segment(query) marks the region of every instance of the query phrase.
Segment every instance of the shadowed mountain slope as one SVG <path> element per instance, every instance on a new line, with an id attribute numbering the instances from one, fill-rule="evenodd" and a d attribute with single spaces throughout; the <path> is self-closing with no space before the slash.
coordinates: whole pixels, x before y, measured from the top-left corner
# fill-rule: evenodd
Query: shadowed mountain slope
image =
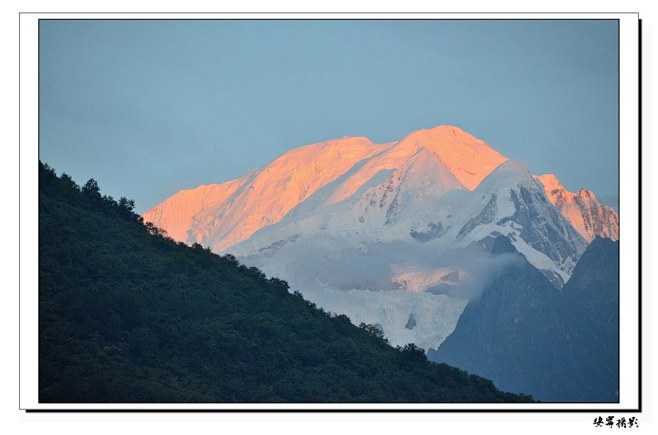
<path id="1" fill-rule="evenodd" d="M 575 268 L 572 277 L 560 291 L 554 288 L 542 274 L 517 253 L 518 260 L 503 269 L 485 290 L 479 300 L 472 300 L 464 311 L 454 331 L 436 351 L 430 349 L 429 358 L 462 368 L 489 378 L 499 387 L 511 391 L 521 391 L 529 393 L 539 400 L 551 402 L 618 402 L 619 377 L 618 368 L 619 346 L 618 325 L 619 277 L 618 272 L 619 244 L 608 239 L 596 238 L 588 247 Z M 495 248 L 510 253 L 515 252 L 506 237 L 497 237 Z"/>

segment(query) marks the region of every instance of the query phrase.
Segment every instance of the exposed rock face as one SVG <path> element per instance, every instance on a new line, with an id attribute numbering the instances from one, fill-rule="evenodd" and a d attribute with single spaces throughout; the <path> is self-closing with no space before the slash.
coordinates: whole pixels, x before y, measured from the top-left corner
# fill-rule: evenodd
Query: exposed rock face
<path id="1" fill-rule="evenodd" d="M 590 243 L 597 236 L 609 238 L 614 241 L 619 239 L 619 218 L 612 208 L 598 202 L 594 193 L 582 187 L 577 193 L 570 192 L 565 189 L 553 174 L 545 174 L 536 177 L 545 187 L 546 195 L 551 202 L 569 221 L 576 230 Z"/>

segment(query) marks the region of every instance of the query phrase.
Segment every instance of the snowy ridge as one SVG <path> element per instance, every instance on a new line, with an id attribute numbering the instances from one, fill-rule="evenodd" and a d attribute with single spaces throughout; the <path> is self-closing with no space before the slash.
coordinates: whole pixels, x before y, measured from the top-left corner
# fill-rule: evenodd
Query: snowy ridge
<path id="1" fill-rule="evenodd" d="M 294 207 L 312 195 L 315 191 L 344 173 L 360 160 L 381 152 L 388 145 L 377 145 L 362 137 L 349 137 L 306 146 L 290 151 L 263 168 L 249 173 L 238 180 L 234 180 L 225 190 L 227 194 L 212 202 L 203 200 L 206 190 L 214 186 L 207 186 L 187 191 L 183 195 L 177 194 L 145 213 L 144 218 L 167 231 L 174 239 L 188 243 L 198 242 L 219 251 L 247 238 L 260 228 L 277 222 Z M 178 215 L 185 217 L 177 219 Z"/>
<path id="2" fill-rule="evenodd" d="M 200 237 L 192 236 L 187 232 L 196 227 L 196 211 L 215 207 L 221 204 L 229 198 L 241 184 L 242 179 L 230 181 L 219 185 L 210 185 L 197 187 L 196 189 L 180 191 L 157 206 L 144 214 L 144 219 L 167 231 L 168 235 L 178 241 L 183 241 L 191 243 L 200 241 Z"/>
<path id="3" fill-rule="evenodd" d="M 175 239 L 189 243 L 198 242 L 220 252 L 248 238 L 260 229 L 278 222 L 287 214 L 324 187 L 332 188 L 310 201 L 320 208 L 352 200 L 370 185 L 378 199 L 367 198 L 367 202 L 378 201 L 387 207 L 389 221 L 395 218 L 396 210 L 401 208 L 401 200 L 420 202 L 424 194 L 429 200 L 455 188 L 473 188 L 505 158 L 486 144 L 456 127 L 440 126 L 431 129 L 414 132 L 398 142 L 378 145 L 363 137 L 348 137 L 310 145 L 287 152 L 268 165 L 231 182 L 230 187 L 220 184 L 227 193 L 211 202 L 202 200 L 206 190 L 212 186 L 190 190 L 173 196 L 144 214 L 144 219 L 164 229 Z M 403 176 L 410 181 L 413 193 L 399 191 L 394 184 L 401 181 Z M 382 188 L 379 181 L 386 177 L 387 186 Z M 402 196 L 397 198 L 389 192 L 391 188 Z"/>
<path id="4" fill-rule="evenodd" d="M 615 241 L 619 239 L 619 218 L 613 209 L 598 202 L 594 193 L 584 188 L 575 193 L 567 191 L 553 174 L 545 174 L 536 177 L 544 186 L 548 198 L 555 206 L 570 222 L 575 229 L 590 243 L 597 236 L 609 238 Z"/>

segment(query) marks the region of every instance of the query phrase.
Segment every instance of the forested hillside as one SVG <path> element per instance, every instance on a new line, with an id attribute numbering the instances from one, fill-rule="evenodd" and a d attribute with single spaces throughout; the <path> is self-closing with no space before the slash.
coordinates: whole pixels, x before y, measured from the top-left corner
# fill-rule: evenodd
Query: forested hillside
<path id="1" fill-rule="evenodd" d="M 190 247 L 174 241 L 134 213 L 132 201 L 103 196 L 93 179 L 80 188 L 68 175 L 57 176 L 54 170 L 40 163 L 39 190 L 39 396 L 41 402 L 465 402 L 507 402 L 530 401 L 530 397 L 499 392 L 490 381 L 443 364 L 428 363 L 423 351 L 412 345 L 393 349 L 376 328 L 366 325 L 355 327 L 347 317 L 328 314 L 289 289 L 286 282 L 274 278 L 268 279 L 259 269 L 242 266 L 232 256 L 218 256 L 197 245 Z"/>

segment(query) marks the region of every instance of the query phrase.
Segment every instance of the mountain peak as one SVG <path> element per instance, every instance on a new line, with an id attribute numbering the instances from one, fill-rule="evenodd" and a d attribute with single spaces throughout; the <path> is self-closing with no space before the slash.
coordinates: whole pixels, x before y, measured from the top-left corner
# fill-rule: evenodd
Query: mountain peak
<path id="1" fill-rule="evenodd" d="M 532 177 L 527 166 L 523 162 L 516 160 L 507 160 L 499 165 L 483 180 L 477 190 L 494 188 L 496 189 L 501 186 L 519 185 L 532 179 Z"/>
<path id="2" fill-rule="evenodd" d="M 529 169 L 525 163 L 519 160 L 507 160 L 499 165 L 492 173 L 500 173 L 504 172 L 513 173 L 517 173 L 522 174 L 525 178 L 530 178 L 531 176 Z"/>
<path id="3" fill-rule="evenodd" d="M 451 135 L 457 137 L 466 137 L 475 140 L 479 140 L 459 127 L 452 125 L 441 124 L 436 126 L 424 129 L 420 129 L 410 133 L 411 134 L 421 133 L 440 134 Z"/>
<path id="4" fill-rule="evenodd" d="M 462 184 L 470 190 L 474 190 L 488 174 L 507 159 L 483 141 L 455 126 L 447 125 L 440 125 L 433 128 L 414 131 L 401 140 L 396 147 L 401 148 L 413 148 L 424 147 L 436 155 L 448 168 Z"/>
<path id="5" fill-rule="evenodd" d="M 577 193 L 578 197 L 585 200 L 597 200 L 595 194 L 591 191 L 585 188 L 580 188 L 578 192 Z"/>
<path id="6" fill-rule="evenodd" d="M 540 176 L 534 176 L 544 187 L 547 198 L 585 239 L 591 242 L 597 236 L 607 237 L 613 240 L 618 240 L 618 217 L 612 208 L 599 203 L 594 193 L 582 187 L 577 193 L 567 191 L 554 174 L 545 174 Z"/>
<path id="7" fill-rule="evenodd" d="M 466 132 L 457 126 L 449 125 L 439 125 L 434 127 L 425 129 L 420 129 L 409 133 L 399 142 L 409 142 L 410 140 L 414 140 L 428 142 L 445 142 L 448 138 L 453 141 L 478 143 L 486 146 L 490 148 L 485 142 Z"/>

